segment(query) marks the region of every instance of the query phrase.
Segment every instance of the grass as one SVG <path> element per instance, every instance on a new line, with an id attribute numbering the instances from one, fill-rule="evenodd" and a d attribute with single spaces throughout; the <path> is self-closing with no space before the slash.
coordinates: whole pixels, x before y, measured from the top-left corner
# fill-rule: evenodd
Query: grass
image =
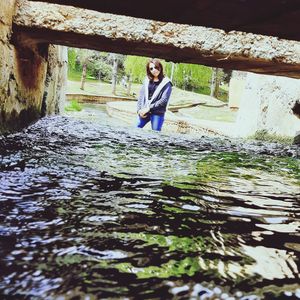
<path id="1" fill-rule="evenodd" d="M 68 93 L 92 94 L 95 95 L 103 95 L 112 96 L 112 89 L 111 84 L 94 80 L 90 80 L 85 83 L 85 87 L 84 90 L 80 90 L 80 81 L 68 81 L 67 90 Z M 124 96 L 122 97 L 128 96 L 125 88 L 119 85 L 117 85 L 116 91 L 116 95 L 119 96 Z M 137 96 L 138 92 L 139 91 L 135 91 L 134 86 L 131 91 L 136 93 Z M 132 92 L 131 95 L 129 96 L 132 96 Z"/>
<path id="2" fill-rule="evenodd" d="M 68 106 L 65 107 L 65 111 L 69 111 L 67 112 L 74 111 L 72 112 L 77 111 L 81 111 L 82 109 L 82 105 L 80 104 L 75 100 L 71 100 Z"/>
<path id="3" fill-rule="evenodd" d="M 218 100 L 222 101 L 226 103 L 228 102 L 229 94 L 229 90 L 228 85 L 223 85 L 219 87 Z M 195 90 L 196 93 L 207 95 L 210 95 L 210 87 L 206 86 Z"/>
<path id="4" fill-rule="evenodd" d="M 81 72 L 79 72 L 72 70 L 69 69 L 68 72 L 68 79 L 72 81 L 81 81 Z M 95 78 L 91 76 L 87 76 L 86 81 L 89 82 L 96 82 L 99 81 Z"/>

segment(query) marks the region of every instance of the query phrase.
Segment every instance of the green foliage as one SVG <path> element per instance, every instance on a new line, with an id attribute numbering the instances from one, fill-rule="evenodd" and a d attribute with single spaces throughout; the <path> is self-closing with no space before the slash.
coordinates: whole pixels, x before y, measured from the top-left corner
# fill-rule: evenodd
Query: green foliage
<path id="1" fill-rule="evenodd" d="M 72 81 L 78 81 L 80 82 L 82 74 L 82 72 L 81 71 L 71 70 L 69 68 L 68 73 L 68 79 Z M 96 78 L 88 73 L 86 80 L 88 82 L 96 82 L 97 80 Z"/>
<path id="2" fill-rule="evenodd" d="M 210 87 L 208 86 L 200 86 L 202 87 L 195 88 L 194 91 L 195 92 L 200 94 L 209 95 L 210 95 Z"/>
<path id="3" fill-rule="evenodd" d="M 74 70 L 75 70 L 76 66 L 76 62 L 77 54 L 75 49 L 73 48 L 68 48 L 68 63 L 69 69 Z"/>
<path id="4" fill-rule="evenodd" d="M 93 63 L 88 63 L 88 71 L 91 76 L 105 82 L 110 82 L 112 77 L 112 69 L 111 65 L 108 64 L 107 61 L 100 59 L 93 61 Z"/>
<path id="5" fill-rule="evenodd" d="M 82 105 L 77 102 L 76 100 L 72 100 L 69 105 L 65 107 L 65 111 L 81 111 L 82 109 Z"/>
<path id="6" fill-rule="evenodd" d="M 69 66 L 68 75 L 70 80 L 80 80 L 75 71 L 81 72 L 84 64 L 87 66 L 87 78 L 97 79 L 109 83 L 112 81 L 113 72 L 112 70 L 113 62 L 117 57 L 118 65 L 118 72 L 117 79 L 119 82 L 124 75 L 130 76 L 133 83 L 142 83 L 146 75 L 146 69 L 145 67 L 149 59 L 148 57 L 132 56 L 126 56 L 118 54 L 99 52 L 91 50 L 70 48 L 68 50 Z M 173 85 L 181 89 L 207 95 L 210 95 L 210 83 L 212 75 L 212 68 L 201 65 L 180 63 L 178 64 L 161 60 L 165 73 L 168 77 L 172 77 Z M 223 81 L 230 77 L 230 72 L 221 70 L 218 74 L 219 78 L 219 82 Z M 223 101 L 227 101 L 228 97 L 228 92 L 220 89 L 217 98 Z"/>
<path id="7" fill-rule="evenodd" d="M 170 260 L 166 263 L 159 266 L 134 267 L 129 263 L 120 263 L 115 266 L 120 272 L 129 273 L 135 273 L 138 278 L 140 279 L 159 278 L 180 277 L 183 275 L 188 276 L 192 276 L 201 271 L 203 269 L 200 265 L 198 257 L 187 257 L 178 261 Z M 206 264 L 202 258 L 203 263 L 201 264 Z"/>
<path id="8" fill-rule="evenodd" d="M 78 80 L 77 75 L 75 71 L 81 72 L 83 68 L 83 64 L 87 66 L 87 78 L 91 78 L 101 80 L 107 82 L 111 82 L 112 78 L 112 71 L 113 59 L 117 57 L 118 65 L 118 80 L 124 75 L 124 64 L 125 56 L 123 55 L 110 53 L 100 52 L 92 50 L 83 49 L 69 48 L 68 51 L 68 71 L 69 79 L 74 80 Z M 76 75 L 76 79 L 69 78 Z"/>
<path id="9" fill-rule="evenodd" d="M 201 237 L 178 237 L 173 235 L 165 236 L 157 234 L 139 233 L 118 233 L 119 237 L 129 239 L 136 240 L 140 240 L 144 241 L 148 245 L 157 245 L 160 247 L 164 247 L 168 248 L 168 251 L 181 251 L 185 253 L 199 252 L 209 246 L 205 244 L 205 240 Z"/>
<path id="10" fill-rule="evenodd" d="M 221 88 L 220 87 L 217 99 L 221 100 L 222 101 L 227 103 L 228 101 L 229 96 L 229 92 Z"/>
<path id="11" fill-rule="evenodd" d="M 68 79 L 72 81 L 80 81 L 81 79 L 81 75 L 82 75 L 80 71 L 77 71 L 69 68 L 68 71 Z"/>
<path id="12" fill-rule="evenodd" d="M 133 56 L 127 56 L 124 62 L 124 66 L 125 72 L 127 75 L 131 76 L 132 81 L 138 83 L 142 83 L 146 75 L 146 65 L 149 58 L 145 57 Z"/>
<path id="13" fill-rule="evenodd" d="M 209 88 L 209 82 L 211 78 L 212 71 L 210 67 L 200 65 L 190 64 L 184 64 L 180 63 L 175 65 L 174 75 L 173 79 L 173 83 L 178 87 L 187 90 L 191 90 L 191 91 L 199 89 L 205 89 Z M 170 73 L 169 69 L 171 68 L 171 63 L 168 63 L 166 69 Z"/>
<path id="14" fill-rule="evenodd" d="M 294 179 L 299 180 L 300 178 L 299 172 L 300 166 L 298 161 L 289 157 L 284 158 L 278 157 L 271 157 L 267 160 L 265 157 L 246 154 L 245 153 L 223 152 L 212 153 L 200 159 L 197 164 L 197 181 L 213 183 L 211 182 L 219 182 L 223 184 L 229 178 L 239 177 L 240 178 L 245 178 L 249 181 L 255 182 L 263 172 L 269 176 L 274 175 L 282 178 L 282 182 L 286 179 Z M 193 178 L 189 177 L 189 182 L 192 182 Z"/>
<path id="15" fill-rule="evenodd" d="M 118 82 L 125 75 L 130 76 L 133 83 L 142 83 L 146 75 L 146 69 L 145 67 L 149 59 L 148 57 L 132 56 L 126 56 L 118 54 L 106 53 L 83 49 L 78 49 L 70 48 L 68 51 L 69 63 L 69 74 L 73 74 L 70 71 L 81 71 L 83 64 L 87 64 L 87 76 L 106 82 L 111 82 L 112 78 L 112 69 L 113 61 L 116 57 L 118 61 Z M 179 63 L 180 64 L 175 64 L 161 60 L 166 75 L 169 77 L 173 76 L 172 80 L 175 87 L 182 89 L 208 95 L 210 94 L 210 83 L 212 72 L 212 68 L 200 65 Z M 219 97 L 223 100 L 227 100 L 227 93 L 222 93 Z M 173 64 L 174 66 L 174 71 L 171 75 Z"/>
<path id="16" fill-rule="evenodd" d="M 210 67 L 200 65 L 190 64 L 185 64 L 181 63 L 179 64 L 175 64 L 173 78 L 173 84 L 179 88 L 192 91 L 202 90 L 205 94 L 209 94 L 209 83 L 211 76 L 212 71 Z M 145 67 L 147 62 L 150 59 L 146 57 L 128 56 L 127 57 L 124 63 L 125 71 L 126 74 L 131 75 L 133 82 L 141 83 L 146 75 L 146 71 Z M 172 69 L 172 63 L 161 60 L 166 75 L 171 77 Z"/>

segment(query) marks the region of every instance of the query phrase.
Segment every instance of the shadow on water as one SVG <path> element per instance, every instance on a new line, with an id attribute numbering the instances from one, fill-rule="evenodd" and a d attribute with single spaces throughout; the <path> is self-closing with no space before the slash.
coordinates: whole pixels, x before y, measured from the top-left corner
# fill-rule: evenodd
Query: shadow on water
<path id="1" fill-rule="evenodd" d="M 64 117 L 50 117 L 42 120 L 20 133 L 0 138 L 1 169 L 0 198 L 0 294 L 4 297 L 55 299 L 93 299 L 98 298 L 175 299 L 279 299 L 300 297 L 299 271 L 299 227 L 300 169 L 298 149 L 294 147 L 233 142 L 209 138 L 197 139 L 185 136 L 160 134 L 138 130 L 85 122 Z"/>

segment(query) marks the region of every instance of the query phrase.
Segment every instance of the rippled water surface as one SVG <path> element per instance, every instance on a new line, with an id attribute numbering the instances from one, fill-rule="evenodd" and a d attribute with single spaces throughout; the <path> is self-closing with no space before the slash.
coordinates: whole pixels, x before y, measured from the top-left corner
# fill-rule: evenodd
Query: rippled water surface
<path id="1" fill-rule="evenodd" d="M 179 135 L 167 135 L 141 130 L 85 122 L 62 117 L 44 118 L 23 132 L 0 139 L 0 256 L 0 298 L 37 299 L 266 299 L 300 298 L 299 270 L 300 232 L 300 171 L 298 150 L 275 145 L 268 149 L 256 144 L 236 144 L 210 138 L 195 138 Z"/>

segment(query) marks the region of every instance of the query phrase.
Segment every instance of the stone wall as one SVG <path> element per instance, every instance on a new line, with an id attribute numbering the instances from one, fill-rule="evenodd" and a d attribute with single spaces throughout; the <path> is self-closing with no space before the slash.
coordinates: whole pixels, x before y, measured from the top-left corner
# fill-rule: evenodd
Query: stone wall
<path id="1" fill-rule="evenodd" d="M 58 46 L 50 45 L 49 47 L 48 60 L 47 71 L 46 75 L 44 97 L 43 95 L 42 114 L 47 115 L 56 113 L 57 114 L 63 111 L 65 98 L 65 89 L 67 81 L 68 57 L 67 51 L 67 47 Z"/>
<path id="2" fill-rule="evenodd" d="M 241 100 L 240 107 L 236 123 L 237 132 L 235 133 L 239 136 L 246 137 L 254 134 L 258 131 L 264 130 L 267 133 L 291 137 L 295 137 L 300 129 L 300 120 L 298 115 L 293 112 L 293 108 L 297 107 L 300 100 L 300 80 L 274 76 L 251 74 L 253 73 L 248 73 L 244 92 Z"/>
<path id="3" fill-rule="evenodd" d="M 59 94 L 64 82 L 59 74 L 66 64 L 62 62 L 61 50 L 57 46 L 41 45 L 34 45 L 18 44 L 18 41 L 12 41 L 12 20 L 15 12 L 16 0 L 7 0 L 5 1 L 0 1 L 0 96 L 0 133 L 2 133 L 20 129 L 46 114 L 58 112 L 58 104 L 63 95 Z"/>

